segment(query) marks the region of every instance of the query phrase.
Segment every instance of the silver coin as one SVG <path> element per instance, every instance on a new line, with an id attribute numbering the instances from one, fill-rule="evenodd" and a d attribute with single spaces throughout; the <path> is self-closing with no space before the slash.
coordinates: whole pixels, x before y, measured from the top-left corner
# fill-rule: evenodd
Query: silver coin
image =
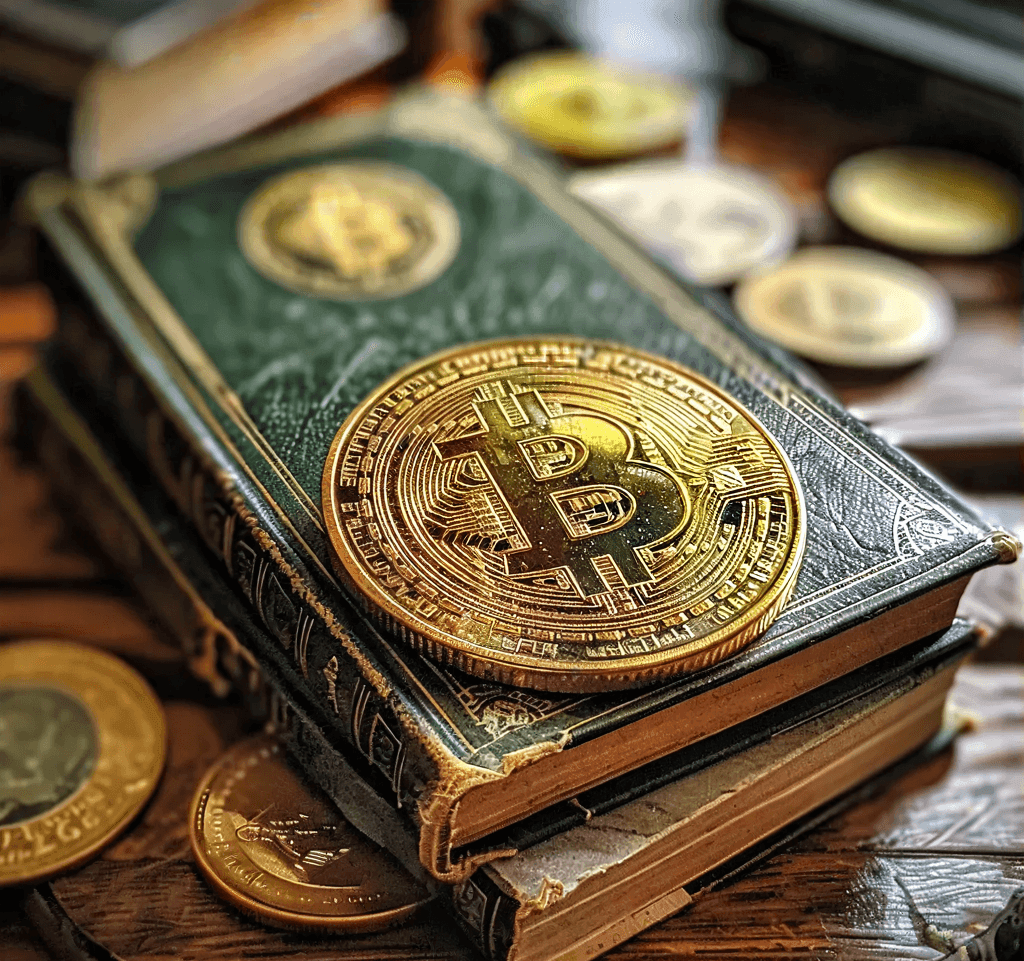
<path id="1" fill-rule="evenodd" d="M 729 283 L 757 268 L 785 259 L 797 239 L 797 217 L 791 204 L 769 180 L 747 169 L 723 165 L 686 165 L 675 161 L 636 164 L 605 171 L 578 173 L 569 180 L 569 190 L 611 217 L 654 255 L 666 261 L 683 278 L 702 285 L 715 286 Z"/>
<path id="2" fill-rule="evenodd" d="M 955 306 L 946 291 L 926 272 L 898 258 L 854 247 L 819 247 L 802 250 L 784 264 L 741 281 L 734 293 L 734 305 L 741 318 L 758 332 L 797 353 L 818 361 L 846 366 L 867 367 L 901 366 L 920 361 L 942 349 L 951 339 L 955 321 Z"/>

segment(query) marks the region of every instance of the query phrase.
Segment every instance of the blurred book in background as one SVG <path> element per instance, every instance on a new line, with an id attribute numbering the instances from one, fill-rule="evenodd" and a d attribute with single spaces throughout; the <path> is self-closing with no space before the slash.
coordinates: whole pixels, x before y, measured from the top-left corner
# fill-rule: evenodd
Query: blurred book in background
<path id="1" fill-rule="evenodd" d="M 126 69 L 109 62 L 98 65 L 84 83 L 75 114 L 70 152 L 72 170 L 80 177 L 91 180 L 129 169 L 155 166 L 232 139 L 290 111 L 343 82 L 361 74 L 397 53 L 404 43 L 404 31 L 380 0 L 270 0 L 226 20 L 140 66 Z"/>

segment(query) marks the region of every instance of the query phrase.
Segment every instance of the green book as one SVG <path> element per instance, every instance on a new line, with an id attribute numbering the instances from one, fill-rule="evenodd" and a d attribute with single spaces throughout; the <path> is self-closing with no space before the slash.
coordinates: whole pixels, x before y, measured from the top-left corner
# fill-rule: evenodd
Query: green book
<path id="1" fill-rule="evenodd" d="M 58 302 L 61 376 L 121 430 L 236 583 L 263 626 L 289 656 L 288 682 L 335 716 L 348 744 L 390 784 L 395 804 L 413 826 L 422 865 L 436 878 L 456 883 L 504 851 L 483 841 L 522 819 L 749 719 L 948 627 L 971 571 L 1016 556 L 1016 541 L 984 523 L 947 490 L 816 391 L 788 360 L 654 264 L 610 225 L 566 195 L 558 172 L 521 149 L 472 102 L 412 93 L 379 113 L 325 122 L 219 151 L 170 168 L 97 186 L 48 177 L 37 180 L 26 198 L 51 252 L 49 281 Z M 617 341 L 675 360 L 707 378 L 751 411 L 787 453 L 802 488 L 808 523 L 805 555 L 795 591 L 781 616 L 757 642 L 718 666 L 637 691 L 568 696 L 504 687 L 446 670 L 377 628 L 334 575 L 318 495 L 330 441 L 347 414 L 374 386 L 411 360 L 462 342 L 528 334 L 563 334 Z M 317 286 L 317 250 L 307 251 L 284 275 L 253 246 L 251 224 L 275 178 L 301 178 L 309 167 L 385 163 L 407 181 L 426 183 L 448 216 L 446 256 L 416 289 L 370 291 L 364 296 Z"/>
<path id="2" fill-rule="evenodd" d="M 786 840 L 820 822 L 857 795 L 835 798 L 895 763 L 901 769 L 926 741 L 929 753 L 948 742 L 949 731 L 936 735 L 954 670 L 975 647 L 971 626 L 959 618 L 948 631 L 914 644 L 762 714 L 524 819 L 495 839 L 511 856 L 492 861 L 455 887 L 436 885 L 441 899 L 477 948 L 493 961 L 547 961 L 568 956 L 585 961 L 689 903 L 723 877 L 773 851 Z M 233 688 L 257 716 L 268 717 L 281 739 L 354 824 L 367 828 L 421 876 L 414 827 L 387 803 L 388 786 L 368 780 L 334 733 L 335 719 L 287 682 L 276 641 L 258 626 L 186 522 L 106 424 L 85 422 L 44 369 L 33 372 L 19 394 L 20 446 L 44 468 L 57 500 L 135 589 L 150 614 L 183 649 L 193 670 L 220 693 Z M 431 940 L 458 958 L 449 932 L 435 916 Z M 391 935 L 382 935 L 375 948 L 386 953 Z"/>

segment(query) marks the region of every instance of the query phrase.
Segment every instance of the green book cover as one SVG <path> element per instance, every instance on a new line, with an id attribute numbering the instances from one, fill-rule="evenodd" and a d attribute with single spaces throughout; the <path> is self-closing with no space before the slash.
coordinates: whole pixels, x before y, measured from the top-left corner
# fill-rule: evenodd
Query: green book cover
<path id="1" fill-rule="evenodd" d="M 152 174 L 94 187 L 49 177 L 37 181 L 27 199 L 54 255 L 51 281 L 59 303 L 62 359 L 122 428 L 231 574 L 267 629 L 290 655 L 292 679 L 335 714 L 352 743 L 388 780 L 419 835 L 421 861 L 434 876 L 453 882 L 495 853 L 473 854 L 468 846 L 496 829 L 758 713 L 949 625 L 969 572 L 1014 556 L 1015 542 L 977 519 L 953 495 L 815 391 L 783 357 L 685 289 L 606 223 L 567 196 L 556 171 L 521 150 L 471 102 L 412 94 L 380 113 L 323 123 L 231 148 Z M 637 691 L 558 697 L 484 682 L 439 667 L 371 625 L 333 574 L 319 499 L 321 473 L 331 440 L 350 409 L 377 384 L 411 360 L 462 342 L 529 334 L 564 334 L 618 341 L 673 359 L 702 375 L 754 413 L 789 456 L 802 487 L 808 521 L 806 550 L 795 592 L 783 613 L 759 641 L 716 667 Z M 416 289 L 372 291 L 361 297 L 316 286 L 317 252 L 297 234 L 312 281 L 281 275 L 253 249 L 248 225 L 276 178 L 301 178 L 311 167 L 387 163 L 407 181 L 426 182 L 448 217 L 446 254 Z M 623 751 L 624 724 L 634 724 L 641 754 Z"/>

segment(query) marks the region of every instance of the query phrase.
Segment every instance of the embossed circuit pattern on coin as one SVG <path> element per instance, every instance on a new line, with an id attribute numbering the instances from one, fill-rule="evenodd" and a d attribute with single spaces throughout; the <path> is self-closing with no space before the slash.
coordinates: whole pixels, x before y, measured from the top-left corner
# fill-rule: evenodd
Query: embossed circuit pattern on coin
<path id="1" fill-rule="evenodd" d="M 745 169 L 724 166 L 686 165 L 676 162 L 646 162 L 572 176 L 568 190 L 606 212 L 654 254 L 662 257 L 685 278 L 707 286 L 731 282 L 754 268 L 783 259 L 793 249 L 797 234 L 797 217 L 789 201 L 766 179 Z"/>
<path id="2" fill-rule="evenodd" d="M 400 296 L 432 282 L 450 264 L 458 250 L 460 234 L 458 216 L 449 200 L 440 190 L 412 170 L 384 162 L 353 162 L 308 167 L 279 176 L 262 185 L 246 204 L 239 218 L 238 236 L 241 249 L 252 265 L 267 277 L 297 292 L 327 299 L 374 299 Z"/>
<path id="3" fill-rule="evenodd" d="M 379 930 L 408 918 L 431 897 L 389 854 L 356 831 L 323 795 L 308 786 L 292 768 L 274 738 L 261 736 L 236 744 L 209 770 L 193 801 L 189 832 L 194 855 L 208 880 L 222 897 L 262 922 L 288 928 L 350 932 Z"/>
<path id="4" fill-rule="evenodd" d="M 163 767 L 165 755 L 165 729 L 161 707 L 144 681 L 126 664 L 102 651 L 67 642 L 31 641 L 0 647 L 0 885 L 31 883 L 72 868 L 94 855 L 126 826 L 152 794 Z"/>
<path id="5" fill-rule="evenodd" d="M 744 279 L 733 293 L 738 314 L 761 334 L 802 355 L 829 363 L 861 367 L 898 366 L 917 362 L 942 349 L 952 337 L 956 310 L 943 288 L 924 271 L 900 259 L 858 248 L 819 247 L 802 250 L 780 267 Z"/>
<path id="6" fill-rule="evenodd" d="M 480 676 L 549 690 L 580 691 L 627 687 L 713 663 L 751 641 L 775 618 L 792 589 L 802 551 L 804 522 L 797 482 L 784 454 L 756 419 L 716 387 L 673 363 L 618 345 L 558 338 L 473 344 L 415 363 L 381 387 L 350 415 L 334 440 L 324 473 L 323 505 L 339 567 L 388 627 L 430 655 Z"/>
<path id="7" fill-rule="evenodd" d="M 518 59 L 497 73 L 489 90 L 491 101 L 502 118 L 529 138 L 566 155 L 592 159 L 604 159 L 634 155 L 681 140 L 692 109 L 693 94 L 689 88 L 657 75 L 632 72 L 581 54 L 549 51 Z"/>

